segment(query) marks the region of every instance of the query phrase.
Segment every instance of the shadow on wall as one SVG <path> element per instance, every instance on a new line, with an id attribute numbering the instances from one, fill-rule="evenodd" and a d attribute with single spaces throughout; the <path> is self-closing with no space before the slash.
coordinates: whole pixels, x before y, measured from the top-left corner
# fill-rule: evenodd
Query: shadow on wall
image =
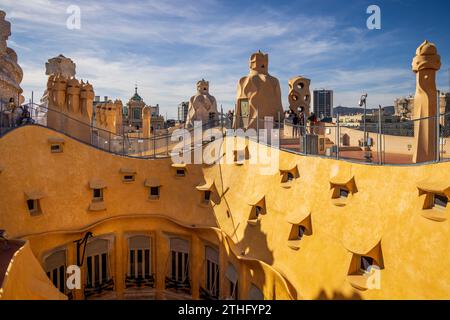
<path id="1" fill-rule="evenodd" d="M 273 252 L 269 249 L 268 245 L 267 236 L 261 229 L 261 224 L 257 223 L 256 225 L 247 224 L 242 238 L 236 245 L 240 252 L 243 256 L 257 259 L 261 260 L 270 265 L 272 265 L 274 260 L 273 256 Z"/>
<path id="2" fill-rule="evenodd" d="M 362 296 L 358 293 L 357 292 L 353 292 L 353 294 L 347 296 L 340 292 L 336 291 L 334 291 L 329 297 L 326 293 L 323 288 L 315 299 L 316 300 L 362 300 Z"/>

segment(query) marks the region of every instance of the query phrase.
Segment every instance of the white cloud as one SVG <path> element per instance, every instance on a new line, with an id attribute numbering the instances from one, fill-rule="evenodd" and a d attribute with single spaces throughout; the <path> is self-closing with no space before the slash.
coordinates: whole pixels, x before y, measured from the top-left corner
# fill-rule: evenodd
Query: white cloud
<path id="1" fill-rule="evenodd" d="M 210 0 L 200 0 L 190 3 L 183 1 L 77 1 L 82 10 L 82 30 L 70 31 L 65 28 L 66 7 L 74 1 L 35 0 L 30 1 L 2 0 L 2 5 L 12 23 L 13 36 L 8 45 L 17 50 L 24 73 L 23 87 L 28 97 L 33 89 L 36 96 L 43 93 L 46 83 L 44 64 L 47 59 L 61 53 L 76 61 L 78 77 L 92 82 L 97 94 L 126 99 L 133 93 L 134 83 L 138 83 L 140 92 L 148 104 L 160 104 L 163 114 L 167 111 L 173 118 L 176 114 L 176 106 L 194 94 L 196 81 L 202 78 L 209 80 L 212 94 L 227 108 L 234 106 L 237 80 L 248 72 L 248 58 L 252 52 L 260 49 L 270 54 L 270 72 L 280 80 L 284 107 L 287 108 L 287 80 L 298 73 L 311 78 L 313 88 L 326 87 L 335 90 L 335 105 L 339 104 L 353 106 L 362 92 L 368 91 L 370 104 L 391 104 L 396 96 L 410 94 L 414 87 L 414 76 L 408 68 L 409 61 L 403 66 L 391 67 L 375 61 L 385 57 L 387 50 L 396 38 L 395 32 L 383 32 L 375 36 L 364 29 L 345 27 L 332 16 L 315 16 L 270 8 L 260 5 L 231 12 L 225 10 L 227 3 Z M 364 65 L 361 60 L 370 55 L 374 58 Z M 379 43 L 384 43 L 384 51 L 377 51 Z"/>

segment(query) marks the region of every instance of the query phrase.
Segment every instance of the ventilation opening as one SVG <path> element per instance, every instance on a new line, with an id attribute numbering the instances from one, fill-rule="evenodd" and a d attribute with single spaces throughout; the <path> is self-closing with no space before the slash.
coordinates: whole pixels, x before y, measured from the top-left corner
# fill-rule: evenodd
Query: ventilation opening
<path id="1" fill-rule="evenodd" d="M 177 169 L 176 172 L 176 176 L 180 177 L 184 177 L 185 175 L 185 170 L 183 169 Z"/>
<path id="2" fill-rule="evenodd" d="M 285 171 L 284 173 L 283 171 L 282 177 L 282 181 L 280 182 L 285 183 L 287 183 L 292 182 L 295 178 L 295 177 L 294 173 L 293 173 L 289 171 Z"/>
<path id="3" fill-rule="evenodd" d="M 123 181 L 126 182 L 131 182 L 135 181 L 135 176 L 133 175 L 124 175 L 123 177 Z"/>
<path id="4" fill-rule="evenodd" d="M 264 214 L 264 208 L 258 205 L 253 205 L 251 211 L 248 221 L 248 223 L 253 225 L 257 224 L 260 219 L 261 219 L 261 215 Z"/>
<path id="5" fill-rule="evenodd" d="M 95 188 L 97 189 L 93 189 L 93 201 L 103 201 L 103 189 Z"/>
<path id="6" fill-rule="evenodd" d="M 211 199 L 211 191 L 207 190 L 208 191 L 204 191 L 204 201 L 205 203 L 209 203 Z"/>
<path id="7" fill-rule="evenodd" d="M 349 190 L 347 188 L 343 187 L 339 187 L 339 198 L 343 198 L 344 199 L 348 198 L 349 194 Z"/>
<path id="8" fill-rule="evenodd" d="M 52 154 L 53 153 L 59 153 L 63 152 L 63 149 L 61 144 L 51 144 L 50 149 Z"/>
<path id="9" fill-rule="evenodd" d="M 301 240 L 307 236 L 311 236 L 312 234 L 312 228 L 311 215 L 309 215 L 305 218 L 301 220 L 303 221 L 299 222 L 292 223 L 293 221 L 292 219 L 288 219 L 291 221 L 292 225 L 288 240 L 288 246 L 292 249 L 297 251 L 300 247 L 300 240 Z M 297 218 L 296 217 L 295 221 L 299 221 L 301 219 Z"/>
<path id="10" fill-rule="evenodd" d="M 257 220 L 262 213 L 263 212 L 263 208 L 260 206 L 255 206 L 255 217 Z"/>
<path id="11" fill-rule="evenodd" d="M 381 243 L 380 241 L 378 244 L 365 254 L 353 253 L 348 274 L 347 279 L 353 287 L 359 290 L 380 289 L 381 281 L 381 270 L 384 269 L 384 264 Z"/>
<path id="12" fill-rule="evenodd" d="M 31 215 L 37 215 L 41 213 L 39 200 L 37 199 L 28 199 L 27 202 L 27 206 L 28 210 Z"/>
<path id="13" fill-rule="evenodd" d="M 370 257 L 366 256 L 361 256 L 360 259 L 360 271 L 365 272 L 369 272 L 370 267 L 374 265 L 374 259 Z"/>
<path id="14" fill-rule="evenodd" d="M 150 199 L 158 199 L 160 195 L 160 192 L 159 187 L 155 186 L 154 187 L 150 187 L 149 196 Z"/>
<path id="15" fill-rule="evenodd" d="M 299 225 L 297 229 L 297 240 L 301 240 L 304 234 L 305 234 L 306 228 L 304 226 L 300 225 Z"/>
<path id="16" fill-rule="evenodd" d="M 432 207 L 439 209 L 445 209 L 447 206 L 448 200 L 447 196 L 439 194 L 433 194 L 433 200 Z"/>

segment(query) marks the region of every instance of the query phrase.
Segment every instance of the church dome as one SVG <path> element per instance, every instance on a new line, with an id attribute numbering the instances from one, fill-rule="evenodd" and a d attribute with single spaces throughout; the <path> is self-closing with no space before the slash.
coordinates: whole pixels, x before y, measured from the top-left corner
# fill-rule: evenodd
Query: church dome
<path id="1" fill-rule="evenodd" d="M 129 100 L 137 101 L 141 102 L 142 100 L 142 99 L 138 93 L 137 92 L 137 87 L 135 87 L 135 92 L 131 99 Z"/>

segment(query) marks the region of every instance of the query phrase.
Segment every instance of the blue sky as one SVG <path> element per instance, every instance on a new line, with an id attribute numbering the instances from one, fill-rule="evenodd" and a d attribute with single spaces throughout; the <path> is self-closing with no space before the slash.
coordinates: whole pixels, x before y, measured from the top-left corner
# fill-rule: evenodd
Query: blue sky
<path id="1" fill-rule="evenodd" d="M 326 1 L 322 0 L 268 1 L 167 0 L 133 1 L 0 0 L 0 9 L 6 11 L 8 20 L 12 23 L 12 34 L 8 43 L 18 54 L 24 73 L 23 88 L 28 99 L 33 89 L 37 98 L 42 95 L 46 82 L 45 61 L 61 53 L 73 59 L 77 65 L 77 78 L 90 81 L 98 95 L 128 100 L 134 91 L 134 83 L 138 83 L 140 94 L 149 105 L 159 103 L 163 115 L 175 118 L 178 103 L 188 100 L 195 92 L 195 82 L 203 77 L 210 81 L 210 92 L 226 110 L 234 107 L 237 81 L 248 73 L 248 60 L 250 55 L 259 49 L 269 54 L 269 72 L 280 80 L 284 109 L 288 108 L 287 99 L 287 80 L 298 74 L 310 78 L 312 88 L 327 88 L 335 90 L 334 105 L 355 106 L 361 93 L 368 91 L 368 106 L 392 105 L 395 97 L 415 93 L 415 76 L 411 70 L 411 61 L 417 47 L 425 38 L 435 43 L 441 56 L 442 66 L 438 76 L 438 88 L 449 91 L 450 45 L 450 1 L 393 0 L 389 1 Z M 381 8 L 381 30 L 367 30 L 367 6 L 375 4 Z M 66 29 L 68 5 L 78 5 L 81 10 L 81 30 Z"/>

